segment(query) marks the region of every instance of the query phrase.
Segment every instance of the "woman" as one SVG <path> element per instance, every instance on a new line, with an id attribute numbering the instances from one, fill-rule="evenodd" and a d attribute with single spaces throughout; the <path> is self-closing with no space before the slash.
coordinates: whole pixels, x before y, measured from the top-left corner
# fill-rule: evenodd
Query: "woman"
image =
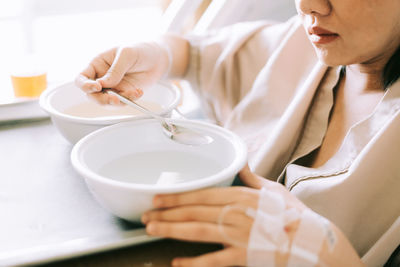
<path id="1" fill-rule="evenodd" d="M 172 266 L 215 266 L 248 265 L 267 266 L 271 264 L 307 266 L 318 265 L 356 266 L 362 264 L 360 257 L 369 265 L 383 264 L 387 253 L 394 250 L 400 240 L 398 222 L 400 211 L 400 170 L 397 162 L 400 155 L 400 114 L 399 50 L 400 40 L 400 0 L 296 0 L 298 16 L 283 24 L 271 25 L 261 22 L 240 24 L 199 36 L 166 36 L 161 40 L 108 51 L 95 58 L 76 80 L 78 85 L 92 97 L 101 103 L 119 104 L 118 99 L 101 92 L 102 88 L 111 88 L 134 100 L 143 94 L 142 89 L 166 75 L 188 79 L 200 95 L 208 114 L 218 123 L 234 131 L 244 139 L 249 149 L 249 167 L 240 172 L 241 179 L 249 187 L 219 188 L 176 195 L 156 196 L 154 206 L 161 209 L 145 213 L 142 219 L 149 234 L 194 241 L 218 242 L 226 245 L 224 250 L 190 259 L 175 259 Z M 318 240 L 318 247 L 312 247 L 313 242 L 301 244 L 298 238 L 306 225 L 315 225 L 318 230 L 308 229 L 310 240 Z M 265 206 L 261 199 L 276 199 L 281 208 L 277 211 Z M 332 221 L 328 228 L 324 228 L 327 224 L 321 216 Z M 391 230 L 395 234 L 390 241 L 386 236 Z M 283 223 L 282 230 L 275 227 Z M 317 217 L 310 209 L 321 215 Z M 276 228 L 278 235 L 270 230 Z"/>

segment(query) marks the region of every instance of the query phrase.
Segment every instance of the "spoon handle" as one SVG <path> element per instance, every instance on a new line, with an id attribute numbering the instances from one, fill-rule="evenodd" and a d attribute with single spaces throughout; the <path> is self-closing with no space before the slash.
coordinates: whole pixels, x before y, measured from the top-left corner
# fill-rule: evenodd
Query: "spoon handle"
<path id="1" fill-rule="evenodd" d="M 150 116 L 158 120 L 163 123 L 167 122 L 166 121 L 165 118 L 162 117 L 150 111 L 144 107 L 137 103 L 132 101 L 121 95 L 111 90 L 107 90 L 106 92 L 111 95 L 117 96 L 119 100 L 124 103 Z"/>
<path id="2" fill-rule="evenodd" d="M 203 134 L 200 134 L 184 127 L 178 126 L 172 123 L 168 119 L 158 115 L 144 107 L 130 100 L 111 90 L 105 90 L 108 94 L 116 96 L 120 101 L 158 120 L 163 128 L 164 132 L 169 138 L 186 145 L 196 145 L 209 144 L 214 140 L 211 137 Z"/>

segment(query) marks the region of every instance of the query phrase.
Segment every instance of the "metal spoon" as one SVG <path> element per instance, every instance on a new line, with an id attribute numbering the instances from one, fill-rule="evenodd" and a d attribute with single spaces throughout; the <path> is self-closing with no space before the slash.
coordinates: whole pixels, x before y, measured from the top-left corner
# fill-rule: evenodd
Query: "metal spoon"
<path id="1" fill-rule="evenodd" d="M 205 145 L 213 142 L 213 138 L 204 134 L 197 132 L 186 127 L 176 125 L 172 123 L 170 119 L 160 116 L 140 105 L 111 90 L 105 90 L 108 94 L 116 96 L 122 102 L 154 118 L 159 121 L 161 125 L 166 136 L 171 139 L 182 144 L 196 146 L 201 145 Z"/>

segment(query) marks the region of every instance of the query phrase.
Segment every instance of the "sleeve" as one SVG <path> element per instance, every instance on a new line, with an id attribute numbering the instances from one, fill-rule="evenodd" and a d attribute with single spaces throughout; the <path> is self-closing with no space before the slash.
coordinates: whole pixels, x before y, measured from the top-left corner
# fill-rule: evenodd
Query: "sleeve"
<path id="1" fill-rule="evenodd" d="M 190 44 L 190 60 L 188 69 L 184 78 L 190 82 L 193 89 L 199 95 L 205 111 L 208 116 L 213 119 L 219 124 L 223 124 L 233 109 L 250 90 L 259 72 L 268 62 L 268 60 L 284 38 L 290 28 L 296 22 L 296 16 L 294 18 L 285 23 L 276 23 L 264 21 L 248 22 L 235 24 L 221 29 L 213 30 L 203 34 L 193 34 L 186 37 Z"/>

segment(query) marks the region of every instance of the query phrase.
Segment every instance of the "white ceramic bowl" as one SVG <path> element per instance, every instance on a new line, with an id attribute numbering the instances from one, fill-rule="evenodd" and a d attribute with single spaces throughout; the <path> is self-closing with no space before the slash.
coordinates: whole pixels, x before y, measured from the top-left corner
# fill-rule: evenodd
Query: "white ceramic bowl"
<path id="1" fill-rule="evenodd" d="M 144 115 L 130 107 L 126 106 L 122 107 L 102 106 L 95 103 L 87 98 L 86 94 L 72 83 L 67 83 L 60 86 L 45 91 L 41 96 L 39 101 L 40 105 L 50 116 L 53 123 L 64 137 L 73 144 L 89 133 L 100 128 L 125 121 L 148 118 L 148 116 Z M 137 102 L 145 106 L 162 115 L 169 115 L 174 108 L 179 104 L 180 98 L 180 92 L 177 87 L 169 83 L 159 82 L 154 86 L 145 90 L 144 94 Z"/>
<path id="2" fill-rule="evenodd" d="M 231 185 L 236 174 L 243 168 L 247 161 L 247 148 L 240 138 L 226 129 L 204 122 L 184 120 L 173 120 L 179 125 L 185 126 L 207 134 L 215 140 L 211 144 L 196 146 L 183 145 L 169 139 L 164 135 L 158 122 L 152 119 L 147 119 L 121 123 L 103 128 L 84 137 L 74 146 L 71 155 L 72 164 L 79 174 L 83 176 L 91 192 L 101 205 L 115 215 L 130 221 L 139 221 L 141 214 L 152 208 L 152 199 L 155 194 L 181 192 L 215 186 L 227 186 Z"/>

